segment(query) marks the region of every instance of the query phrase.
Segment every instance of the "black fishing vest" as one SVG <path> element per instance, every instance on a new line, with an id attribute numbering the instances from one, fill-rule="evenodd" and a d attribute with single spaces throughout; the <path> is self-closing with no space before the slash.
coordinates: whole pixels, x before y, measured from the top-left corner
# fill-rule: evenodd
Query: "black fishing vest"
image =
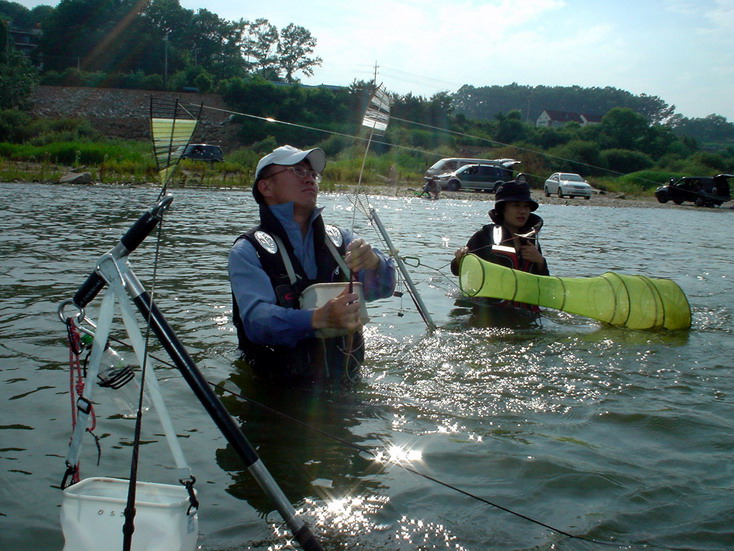
<path id="1" fill-rule="evenodd" d="M 267 206 L 260 205 L 261 224 L 242 235 L 236 240 L 245 239 L 255 248 L 263 269 L 269 277 L 279 306 L 296 309 L 300 308 L 300 297 L 307 287 L 316 283 L 345 282 L 347 278 L 327 244 L 329 239 L 342 258 L 346 252 L 343 233 L 333 225 L 326 228 L 320 215 L 313 221 L 315 255 L 317 274 L 315 279 L 309 279 L 301 264 L 294 254 L 292 246 L 283 227 Z M 236 299 L 233 293 L 233 322 L 237 330 L 239 345 L 243 357 L 257 374 L 277 382 L 290 383 L 317 382 L 329 379 L 335 380 L 355 374 L 364 356 L 363 338 L 361 331 L 354 333 L 350 345 L 348 337 L 312 338 L 302 340 L 294 347 L 263 345 L 252 343 L 245 333 Z M 295 272 L 296 282 L 292 283 L 278 245 L 272 236 L 277 236 L 282 244 Z"/>
<path id="2" fill-rule="evenodd" d="M 493 210 L 490 215 L 495 223 L 483 226 L 478 235 L 478 242 L 472 240 L 473 252 L 485 260 L 511 268 L 539 275 L 549 275 L 546 262 L 542 267 L 521 258 L 515 249 L 509 232 L 503 228 L 493 216 Z M 525 226 L 519 232 L 526 233 L 536 229 L 536 237 L 532 239 L 523 239 L 524 243 L 534 244 L 542 254 L 541 248 L 537 237 L 537 232 L 543 225 L 543 221 L 538 215 L 531 213 Z"/>
<path id="3" fill-rule="evenodd" d="M 480 242 L 472 244 L 477 249 L 475 254 L 485 260 L 514 269 L 538 275 L 549 275 L 547 264 L 540 267 L 536 264 L 521 258 L 515 249 L 511 234 L 500 224 L 487 224 L 480 231 Z M 497 305 L 510 305 L 516 308 L 538 313 L 540 309 L 535 305 L 495 299 L 487 299 L 487 302 Z M 541 219 L 532 213 L 528 223 L 522 231 L 530 231 L 533 221 Z M 532 244 L 541 250 L 537 239 L 525 241 Z"/>
<path id="4" fill-rule="evenodd" d="M 495 263 L 526 272 L 537 273 L 537 269 L 534 263 L 528 261 L 521 258 L 516 250 L 512 241 L 512 236 L 500 225 L 490 224 L 483 227 L 482 231 L 486 234 L 487 243 L 492 245 L 485 250 L 491 251 L 491 261 Z"/>

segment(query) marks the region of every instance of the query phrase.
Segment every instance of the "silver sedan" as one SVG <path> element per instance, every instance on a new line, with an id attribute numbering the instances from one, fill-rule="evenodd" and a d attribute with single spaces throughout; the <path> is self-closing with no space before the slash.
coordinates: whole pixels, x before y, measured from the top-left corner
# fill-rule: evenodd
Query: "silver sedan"
<path id="1" fill-rule="evenodd" d="M 559 172 L 552 174 L 545 182 L 544 187 L 544 191 L 546 198 L 555 193 L 560 198 L 567 196 L 571 198 L 577 197 L 583 197 L 588 200 L 591 196 L 593 192 L 592 188 L 584 178 L 578 174 L 572 173 L 563 173 Z"/>

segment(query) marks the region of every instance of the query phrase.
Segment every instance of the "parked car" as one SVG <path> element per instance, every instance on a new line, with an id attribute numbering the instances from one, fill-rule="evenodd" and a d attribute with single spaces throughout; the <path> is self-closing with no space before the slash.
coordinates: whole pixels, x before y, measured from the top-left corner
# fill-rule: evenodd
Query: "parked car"
<path id="1" fill-rule="evenodd" d="M 518 161 L 512 161 L 509 166 L 476 164 L 471 164 L 465 165 L 454 171 L 434 177 L 433 180 L 439 183 L 441 187 L 450 191 L 467 190 L 477 190 L 495 192 L 499 186 L 506 181 L 513 179 L 513 175 L 512 164 L 518 163 Z"/>
<path id="2" fill-rule="evenodd" d="M 660 203 L 665 203 L 670 200 L 679 205 L 686 201 L 692 202 L 697 206 L 718 206 L 727 201 L 731 200 L 731 194 L 729 178 L 734 178 L 733 174 L 719 174 L 712 177 L 684 177 L 677 179 L 673 179 L 666 185 L 658 187 L 655 192 L 655 196 Z"/>
<path id="3" fill-rule="evenodd" d="M 512 159 L 487 159 L 465 158 L 443 158 L 435 163 L 424 172 L 424 181 L 427 182 L 431 180 L 435 177 L 451 173 L 466 165 L 471 164 L 503 166 L 507 163 L 518 164 L 519 162 Z"/>
<path id="4" fill-rule="evenodd" d="M 223 152 L 218 145 L 202 144 L 189 144 L 183 151 L 181 155 L 182 159 L 214 163 L 215 162 L 222 162 L 224 158 Z"/>
<path id="5" fill-rule="evenodd" d="M 583 177 L 575 173 L 566 173 L 558 172 L 553 174 L 545 181 L 544 188 L 544 193 L 546 197 L 556 193 L 559 198 L 567 196 L 573 199 L 575 197 L 584 197 L 587 201 L 591 196 L 594 190 Z"/>

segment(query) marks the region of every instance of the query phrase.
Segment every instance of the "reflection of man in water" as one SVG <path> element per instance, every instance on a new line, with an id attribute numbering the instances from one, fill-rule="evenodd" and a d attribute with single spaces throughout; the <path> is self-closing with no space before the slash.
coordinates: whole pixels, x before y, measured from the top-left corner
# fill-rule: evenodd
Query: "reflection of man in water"
<path id="1" fill-rule="evenodd" d="M 365 480 L 368 473 L 375 468 L 373 462 L 361 455 L 358 450 L 349 448 L 350 443 L 358 444 L 361 439 L 349 429 L 359 426 L 369 414 L 354 393 L 325 391 L 320 387 L 296 389 L 254 380 L 249 369 L 239 369 L 231 376 L 231 380 L 251 402 L 224 394 L 222 400 L 231 414 L 241 421 L 243 432 L 256 448 L 261 459 L 291 503 L 297 504 L 308 498 L 342 497 L 347 494 L 360 495 L 376 493 L 378 484 L 372 480 Z M 217 464 L 232 475 L 232 483 L 226 491 L 238 499 L 243 499 L 264 515 L 274 510 L 274 506 L 253 478 L 246 470 L 240 458 L 228 445 L 216 452 Z M 304 423 L 336 438 L 331 438 L 302 425 Z"/>

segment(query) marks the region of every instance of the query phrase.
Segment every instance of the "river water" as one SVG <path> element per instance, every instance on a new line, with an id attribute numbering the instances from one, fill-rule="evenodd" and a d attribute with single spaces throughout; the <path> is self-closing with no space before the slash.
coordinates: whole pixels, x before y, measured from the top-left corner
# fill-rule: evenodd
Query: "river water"
<path id="1" fill-rule="evenodd" d="M 693 326 L 687 331 L 634 331 L 559 312 L 545 312 L 540 327 L 483 328 L 454 303 L 457 286 L 447 267 L 453 253 L 487 218 L 488 201 L 369 197 L 403 258 L 439 329 L 429 333 L 407 294 L 370 304 L 362 379 L 349 389 L 286 390 L 261 387 L 237 364 L 226 265 L 230 242 L 257 220 L 252 195 L 240 190 L 175 190 L 173 205 L 163 223 L 155 285 L 156 302 L 208 380 L 226 386 L 219 394 L 284 491 L 327 549 L 571 550 L 609 548 L 589 539 L 621 548 L 723 550 L 734 549 L 734 325 L 732 307 L 734 280 L 731 246 L 732 212 L 724 209 L 617 209 L 595 206 L 593 200 L 539 207 L 546 224 L 541 239 L 553 275 L 590 277 L 608 271 L 671 278 L 683 288 L 693 308 Z M 0 184 L 0 413 L 0 548 L 21 551 L 62 549 L 59 489 L 70 430 L 69 380 L 65 329 L 57 315 L 58 304 L 72 295 L 99 258 L 157 197 L 154 188 Z M 187 459 L 196 477 L 200 501 L 200 542 L 204 550 L 247 549 L 289 549 L 289 537 L 278 516 L 173 367 L 159 362 L 156 369 Z M 119 417 L 114 403 L 99 395 L 96 433 L 103 453 L 98 467 L 92 439 L 85 441 L 81 475 L 128 477 L 133 421 Z M 155 415 L 144 417 L 139 480 L 176 484 L 174 464 Z M 321 196 L 327 221 L 351 228 L 380 247 L 380 237 L 345 194 Z M 134 270 L 149 292 L 153 282 L 156 237 L 152 236 L 129 258 Z M 88 307 L 88 316 L 96 316 L 99 298 Z M 119 317 L 112 331 L 123 339 Z"/>

